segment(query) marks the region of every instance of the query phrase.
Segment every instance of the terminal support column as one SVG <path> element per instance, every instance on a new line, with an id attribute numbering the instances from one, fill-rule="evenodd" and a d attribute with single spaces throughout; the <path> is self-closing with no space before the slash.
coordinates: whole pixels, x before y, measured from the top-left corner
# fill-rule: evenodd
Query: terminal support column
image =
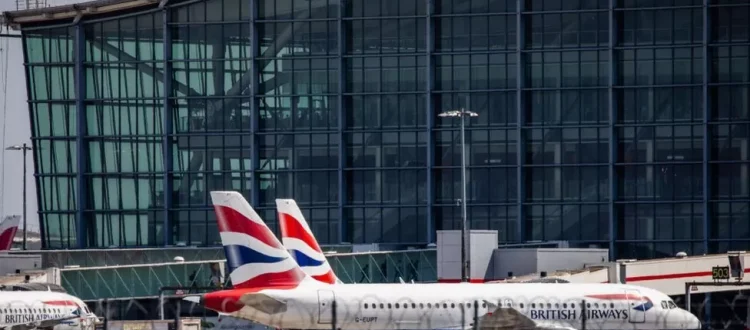
<path id="1" fill-rule="evenodd" d="M 608 46 L 608 69 L 609 73 L 608 86 L 608 132 L 609 136 L 608 165 L 608 191 L 609 195 L 608 206 L 609 248 L 609 256 L 610 260 L 615 260 L 617 247 L 615 243 L 617 238 L 617 224 L 615 199 L 617 199 L 617 173 L 616 169 L 617 155 L 617 134 L 616 129 L 617 115 L 615 89 L 617 73 L 616 68 L 615 46 L 617 42 L 616 38 L 617 34 L 616 16 L 615 14 L 616 0 L 609 0 L 608 12 L 609 30 L 608 37 L 609 41 Z"/>
<path id="2" fill-rule="evenodd" d="M 163 135 L 163 212 L 162 227 L 164 245 L 171 245 L 173 236 L 170 218 L 170 214 L 172 206 L 173 189 L 172 174 L 173 155 L 172 148 L 173 118 L 172 111 L 172 104 L 170 98 L 172 95 L 172 72 L 171 64 L 172 56 L 171 37 L 168 23 L 170 20 L 170 11 L 164 7 L 163 12 L 162 32 L 164 59 L 164 95 L 163 116 L 164 120 Z"/>
<path id="3" fill-rule="evenodd" d="M 260 165 L 259 152 L 259 146 L 257 134 L 259 123 L 259 115 L 258 102 L 256 98 L 258 87 L 258 62 L 256 58 L 259 52 L 259 47 L 257 29 L 256 25 L 258 6 L 256 0 L 249 0 L 250 12 L 250 42 L 251 46 L 250 51 L 250 70 L 251 74 L 249 95 L 250 97 L 250 102 L 251 162 L 250 166 L 251 176 L 251 182 L 250 201 L 251 205 L 255 206 L 259 205 L 260 195 L 260 174 L 258 173 Z"/>
<path id="4" fill-rule="evenodd" d="M 345 27 L 343 21 L 345 14 L 346 0 L 339 0 L 337 20 L 338 76 L 338 85 L 337 96 L 338 110 L 337 114 L 338 120 L 338 161 L 337 165 L 338 187 L 338 219 L 339 243 L 350 242 L 348 232 L 346 213 L 344 207 L 346 203 L 346 176 L 344 171 L 347 157 L 345 143 L 346 113 L 346 103 L 343 95 L 345 91 L 345 79 L 346 81 L 344 56 L 345 52 Z"/>
<path id="5" fill-rule="evenodd" d="M 710 205 L 711 185 L 710 165 L 709 161 L 711 156 L 710 129 L 711 103 L 708 85 L 710 81 L 711 64 L 709 48 L 709 43 L 711 34 L 710 28 L 711 24 L 710 20 L 709 9 L 710 0 L 703 0 L 703 6 L 702 10 L 703 22 L 702 54 L 703 60 L 703 84 L 702 88 L 703 100 L 703 136 L 702 143 L 703 151 L 702 158 L 703 206 L 703 217 L 704 253 L 711 253 L 710 239 L 711 235 L 710 217 L 711 209 Z M 711 320 L 711 293 L 706 293 L 704 306 L 705 310 L 703 322 L 710 328 Z"/>
<path id="6" fill-rule="evenodd" d="M 703 72 L 702 71 L 703 79 L 702 91 L 703 101 L 703 115 L 702 162 L 702 175 L 703 189 L 702 193 L 703 219 L 703 229 L 704 240 L 703 253 L 711 253 L 710 249 L 709 240 L 711 236 L 710 215 L 711 210 L 710 206 L 711 184 L 710 165 L 709 161 L 711 157 L 710 129 L 709 125 L 711 114 L 711 102 L 708 87 L 710 80 L 710 66 L 711 64 L 709 48 L 708 46 L 710 37 L 710 16 L 708 11 L 710 0 L 703 0 L 703 38 L 702 42 Z"/>
<path id="7" fill-rule="evenodd" d="M 516 101 L 516 141 L 517 145 L 516 156 L 516 197 L 517 233 L 514 241 L 521 242 L 525 242 L 525 226 L 523 204 L 525 193 L 524 186 L 525 182 L 524 178 L 525 150 L 523 127 L 525 121 L 524 117 L 524 97 L 523 93 L 524 81 L 524 64 L 522 51 L 525 39 L 524 34 L 523 13 L 525 0 L 516 0 Z"/>
<path id="8" fill-rule="evenodd" d="M 84 100 L 86 95 L 85 91 L 86 89 L 84 62 L 85 56 L 85 31 L 83 26 L 79 21 L 75 25 L 75 49 L 74 54 L 75 68 L 75 86 L 76 126 L 77 130 L 76 135 L 76 160 L 77 164 L 76 181 L 77 194 L 76 205 L 76 215 L 77 229 L 76 236 L 77 248 L 82 249 L 87 247 L 87 224 L 85 220 L 85 213 L 87 196 L 86 191 L 85 177 L 88 152 L 86 146 L 84 138 L 86 134 L 86 112 Z"/>
<path id="9" fill-rule="evenodd" d="M 433 0 L 425 0 L 426 20 L 425 26 L 426 36 L 426 52 L 425 56 L 426 62 L 425 92 L 426 130 L 426 182 L 425 186 L 427 195 L 426 208 L 426 243 L 433 243 L 436 239 L 434 222 L 435 223 L 433 206 L 435 197 L 433 169 L 434 163 L 434 135 L 433 131 L 434 125 L 434 112 L 432 98 L 432 92 L 434 85 L 434 71 L 432 54 L 434 46 L 434 26 L 433 17 L 434 5 Z"/>

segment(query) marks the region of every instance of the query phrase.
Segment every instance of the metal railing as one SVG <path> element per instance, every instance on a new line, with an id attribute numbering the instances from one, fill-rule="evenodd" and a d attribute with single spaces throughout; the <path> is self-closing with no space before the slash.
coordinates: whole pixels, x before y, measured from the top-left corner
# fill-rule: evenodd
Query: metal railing
<path id="1" fill-rule="evenodd" d="M 60 283 L 67 292 L 84 300 L 139 298 L 156 298 L 159 294 L 159 288 L 166 286 L 208 286 L 218 282 L 226 284 L 228 277 L 225 270 L 225 261 L 222 252 L 220 257 L 210 260 L 174 262 L 175 261 L 144 264 L 128 263 L 125 257 L 118 255 L 117 259 L 119 265 L 111 266 L 68 268 L 60 269 Z M 327 258 L 335 274 L 345 283 L 397 283 L 401 281 L 432 282 L 437 281 L 436 249 L 327 254 Z M 210 250 L 194 250 L 203 252 L 206 256 L 214 255 Z M 176 253 L 172 252 L 152 259 L 162 259 Z M 96 257 L 107 259 L 106 254 Z"/>
<path id="2" fill-rule="evenodd" d="M 47 0 L 16 0 L 16 10 L 22 10 L 35 9 L 49 7 L 50 5 Z"/>
<path id="3" fill-rule="evenodd" d="M 186 287 L 199 286 L 205 286 L 213 283 L 212 278 L 218 278 L 222 284 L 224 280 L 223 272 L 225 260 L 207 261 L 179 262 L 174 263 L 96 267 L 72 269 L 61 269 L 60 274 L 61 285 L 72 295 L 76 296 L 85 301 L 90 301 L 102 299 L 154 298 L 158 296 L 160 288 L 166 286 L 182 286 Z"/>

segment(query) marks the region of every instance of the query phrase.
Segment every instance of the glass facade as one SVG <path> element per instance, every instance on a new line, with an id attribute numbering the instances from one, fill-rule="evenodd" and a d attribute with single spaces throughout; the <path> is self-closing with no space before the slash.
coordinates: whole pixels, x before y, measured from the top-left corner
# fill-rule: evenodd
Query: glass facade
<path id="1" fill-rule="evenodd" d="M 501 241 L 566 240 L 575 245 L 609 247 L 615 257 L 658 257 L 684 251 L 691 255 L 750 248 L 750 24 L 750 0 L 208 0 L 180 1 L 107 16 L 85 16 L 72 24 L 23 27 L 44 246 L 48 249 L 220 244 L 208 191 L 220 189 L 240 190 L 271 226 L 275 227 L 275 198 L 296 198 L 321 243 L 390 243 L 410 245 L 434 242 L 435 230 L 460 228 L 461 139 L 458 120 L 436 116 L 441 112 L 462 107 L 480 114 L 466 124 L 468 215 L 472 229 L 498 229 Z"/>

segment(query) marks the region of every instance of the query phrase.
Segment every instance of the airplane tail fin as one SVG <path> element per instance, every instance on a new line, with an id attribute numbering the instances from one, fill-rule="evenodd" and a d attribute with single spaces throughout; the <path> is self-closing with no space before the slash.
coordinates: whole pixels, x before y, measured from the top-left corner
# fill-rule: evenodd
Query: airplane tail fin
<path id="1" fill-rule="evenodd" d="M 13 240 L 19 228 L 21 216 L 17 215 L 6 216 L 2 223 L 0 223 L 0 251 L 10 250 L 12 246 Z"/>
<path id="2" fill-rule="evenodd" d="M 260 217 L 240 193 L 232 191 L 213 191 L 210 193 L 216 215 L 219 229 L 230 272 L 230 278 L 235 288 L 280 287 L 295 287 L 302 283 L 310 280 Z"/>
<path id="3" fill-rule="evenodd" d="M 320 282 L 331 284 L 341 283 L 334 273 L 321 249 L 310 228 L 299 207 L 293 199 L 276 199 L 277 209 L 283 243 L 286 248 L 295 259 L 305 273 Z"/>

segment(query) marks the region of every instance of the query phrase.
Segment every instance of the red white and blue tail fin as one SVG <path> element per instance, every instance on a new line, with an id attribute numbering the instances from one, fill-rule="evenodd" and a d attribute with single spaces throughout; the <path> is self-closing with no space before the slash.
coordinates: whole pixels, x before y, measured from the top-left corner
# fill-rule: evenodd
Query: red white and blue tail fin
<path id="1" fill-rule="evenodd" d="M 5 251 L 10 250 L 12 246 L 13 240 L 18 230 L 19 224 L 20 224 L 21 216 L 17 215 L 12 215 L 10 216 L 6 216 L 0 225 L 0 251 Z"/>
<path id="2" fill-rule="evenodd" d="M 283 243 L 286 248 L 295 259 L 305 273 L 316 280 L 324 283 L 333 284 L 342 283 L 335 275 L 312 232 L 299 207 L 293 199 L 276 199 L 277 208 L 280 227 L 280 231 Z"/>
<path id="3" fill-rule="evenodd" d="M 293 287 L 305 282 L 316 283 L 306 275 L 268 227 L 240 193 L 231 191 L 211 191 L 211 197 L 217 217 L 218 226 L 230 271 L 230 278 L 235 288 L 280 287 Z"/>

